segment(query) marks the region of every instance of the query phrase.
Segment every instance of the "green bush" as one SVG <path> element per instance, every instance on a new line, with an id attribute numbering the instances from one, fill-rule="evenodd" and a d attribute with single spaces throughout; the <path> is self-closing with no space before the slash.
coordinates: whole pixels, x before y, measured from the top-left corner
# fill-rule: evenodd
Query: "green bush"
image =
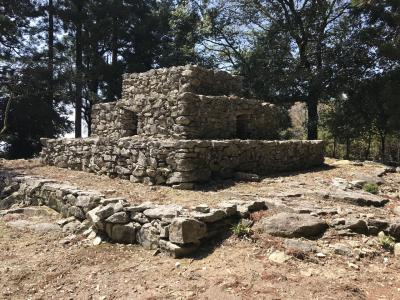
<path id="1" fill-rule="evenodd" d="M 394 248 L 395 243 L 395 239 L 389 235 L 380 234 L 378 237 L 379 239 L 379 243 L 385 250 L 392 251 Z"/>
<path id="2" fill-rule="evenodd" d="M 242 223 L 237 223 L 239 224 L 234 225 L 231 229 L 233 233 L 234 234 L 238 237 L 242 237 L 249 236 L 251 232 L 251 228 L 248 226 Z"/>
<path id="3" fill-rule="evenodd" d="M 374 194 L 378 194 L 379 190 L 378 185 L 374 183 L 365 183 L 363 186 L 363 190 L 369 193 Z"/>

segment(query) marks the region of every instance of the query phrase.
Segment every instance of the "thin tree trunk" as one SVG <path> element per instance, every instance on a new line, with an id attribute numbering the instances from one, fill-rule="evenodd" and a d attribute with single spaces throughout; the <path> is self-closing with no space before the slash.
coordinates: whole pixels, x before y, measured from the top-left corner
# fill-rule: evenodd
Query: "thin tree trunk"
<path id="1" fill-rule="evenodd" d="M 8 129 L 8 123 L 9 113 L 11 108 L 12 98 L 12 93 L 11 93 L 9 98 L 7 102 L 3 117 L 3 126 L 0 132 L 0 137 L 4 135 Z"/>
<path id="2" fill-rule="evenodd" d="M 385 162 L 385 158 L 386 146 L 386 134 L 382 133 L 380 134 L 381 142 L 381 161 L 384 162 Z"/>
<path id="3" fill-rule="evenodd" d="M 82 64 L 82 27 L 81 16 L 79 16 L 79 20 L 77 21 L 76 28 L 76 86 L 75 109 L 75 138 L 80 138 L 82 135 L 82 73 L 83 69 Z M 82 8 L 80 5 L 79 10 L 79 14 L 81 14 Z"/>
<path id="4" fill-rule="evenodd" d="M 318 102 L 315 98 L 311 98 L 307 103 L 308 113 L 308 140 L 314 140 L 318 139 Z"/>
<path id="5" fill-rule="evenodd" d="M 333 143 L 333 158 L 336 158 L 337 146 L 337 140 L 335 136 Z"/>
<path id="6" fill-rule="evenodd" d="M 49 96 L 52 102 L 54 99 L 54 46 L 54 11 L 53 0 L 49 0 L 48 3 L 48 13 L 49 17 L 48 22 L 48 60 L 49 82 Z"/>
<path id="7" fill-rule="evenodd" d="M 350 158 L 351 142 L 350 138 L 346 138 L 346 150 L 345 159 L 349 159 Z"/>
<path id="8" fill-rule="evenodd" d="M 370 155 L 371 144 L 372 140 L 372 135 L 370 131 L 368 134 L 368 139 L 367 146 L 365 154 L 365 160 L 368 160 Z"/>

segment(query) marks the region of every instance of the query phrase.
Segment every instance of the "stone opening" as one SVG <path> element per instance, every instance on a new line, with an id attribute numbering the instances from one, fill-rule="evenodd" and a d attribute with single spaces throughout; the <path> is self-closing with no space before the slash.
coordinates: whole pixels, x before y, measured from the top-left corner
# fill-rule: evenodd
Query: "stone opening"
<path id="1" fill-rule="evenodd" d="M 250 119 L 248 115 L 238 115 L 236 119 L 236 136 L 234 137 L 241 139 L 246 139 L 248 138 L 249 130 L 249 123 Z"/>
<path id="2" fill-rule="evenodd" d="M 130 110 L 124 109 L 122 109 L 121 119 L 123 135 L 121 135 L 125 137 L 129 136 L 133 136 L 138 134 L 138 116 L 136 112 Z"/>

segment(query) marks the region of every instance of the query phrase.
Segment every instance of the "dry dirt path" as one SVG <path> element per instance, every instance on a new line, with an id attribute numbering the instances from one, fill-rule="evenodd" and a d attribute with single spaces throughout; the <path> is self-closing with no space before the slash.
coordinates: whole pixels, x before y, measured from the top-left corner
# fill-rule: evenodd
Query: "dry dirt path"
<path id="1" fill-rule="evenodd" d="M 340 236 L 329 230 L 320 240 L 311 242 L 321 250 L 315 252 L 289 253 L 285 246 L 286 239 L 258 233 L 256 224 L 252 239 L 239 239 L 233 236 L 217 241 L 211 241 L 192 257 L 177 260 L 161 254 L 154 256 L 152 252 L 135 245 L 127 246 L 112 244 L 90 245 L 79 238 L 68 244 L 59 243 L 67 234 L 57 230 L 40 231 L 25 227 L 16 227 L 15 224 L 41 224 L 55 221 L 57 216 L 30 217 L 22 215 L 8 215 L 0 219 L 0 299 L 400 299 L 400 258 L 381 248 L 375 236 L 356 235 L 352 236 Z M 274 194 L 302 191 L 300 196 L 289 197 L 288 206 L 299 207 L 307 205 L 330 207 L 344 211 L 343 215 L 374 213 L 392 218 L 396 217 L 393 211 L 400 203 L 396 196 L 399 188 L 400 174 L 386 174 L 385 182 L 381 187 L 381 193 L 391 197 L 391 202 L 383 208 L 358 207 L 334 202 L 324 201 L 303 191 L 327 189 L 335 176 L 350 180 L 376 173 L 382 168 L 378 165 L 357 166 L 350 164 L 339 164 L 317 171 L 266 178 L 256 183 L 241 183 L 227 182 L 217 183 L 202 191 L 181 191 L 163 187 L 150 187 L 121 180 L 98 177 L 92 174 L 41 166 L 36 160 L 28 161 L 0 161 L 0 168 L 44 176 L 77 185 L 84 189 L 96 189 L 112 196 L 125 196 L 134 202 L 153 201 L 160 203 L 178 203 L 188 206 L 203 203 L 214 204 L 233 197 L 269 197 Z M 271 253 L 275 251 L 287 251 L 287 260 L 282 263 L 271 261 Z M 333 247 L 339 243 L 351 247 L 351 255 L 337 254 Z M 366 249 L 361 257 L 353 254 L 359 249 Z M 330 222 L 334 216 L 323 216 Z M 273 209 L 266 214 L 275 214 Z"/>

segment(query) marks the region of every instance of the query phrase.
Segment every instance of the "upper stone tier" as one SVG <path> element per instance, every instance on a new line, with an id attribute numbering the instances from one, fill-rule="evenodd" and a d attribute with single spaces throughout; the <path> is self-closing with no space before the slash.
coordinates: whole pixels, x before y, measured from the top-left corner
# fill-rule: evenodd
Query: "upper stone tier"
<path id="1" fill-rule="evenodd" d="M 167 95 L 176 95 L 180 93 L 189 92 L 202 95 L 241 95 L 242 91 L 242 78 L 238 76 L 234 76 L 227 72 L 216 70 L 210 70 L 197 66 L 191 65 L 167 68 L 155 69 L 142 73 L 124 74 L 123 79 L 123 101 L 132 99 L 132 95 L 143 95 L 157 93 Z"/>
<path id="2" fill-rule="evenodd" d="M 196 66 L 185 66 L 166 69 L 152 70 L 144 73 L 124 75 L 122 100 L 114 103 L 95 105 L 92 111 L 92 135 L 97 136 L 120 137 L 136 135 L 169 138 L 186 139 L 275 139 L 278 135 L 280 123 L 280 111 L 275 105 L 257 100 L 241 98 L 242 88 L 242 79 L 226 72 L 209 70 Z"/>

